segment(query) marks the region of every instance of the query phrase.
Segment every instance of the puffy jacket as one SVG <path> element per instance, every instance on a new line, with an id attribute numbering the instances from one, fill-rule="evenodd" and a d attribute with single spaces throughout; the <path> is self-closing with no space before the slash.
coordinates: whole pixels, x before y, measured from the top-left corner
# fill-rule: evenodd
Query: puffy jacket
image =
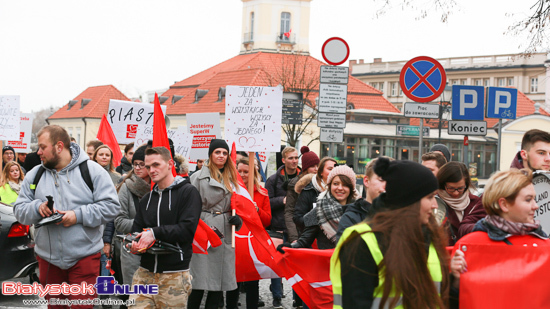
<path id="1" fill-rule="evenodd" d="M 293 219 L 296 225 L 299 234 L 301 234 L 305 227 L 304 222 L 304 217 L 307 213 L 313 209 L 313 204 L 316 203 L 318 197 L 320 193 L 314 186 L 312 182 L 315 178 L 311 178 L 313 179 L 303 189 L 300 193 L 297 201 L 295 207 Z"/>
<path id="2" fill-rule="evenodd" d="M 140 266 L 154 273 L 160 273 L 174 271 L 181 271 L 189 269 L 189 264 L 192 254 L 192 243 L 201 212 L 202 204 L 198 190 L 190 183 L 189 178 L 176 177 L 175 182 L 161 191 L 156 184 L 152 191 L 142 198 L 136 210 L 136 214 L 132 228 L 132 232 L 142 232 L 144 228 L 151 228 L 156 239 L 178 246 L 182 249 L 183 253 L 156 255 L 146 253 L 142 255 Z"/>
<path id="3" fill-rule="evenodd" d="M 285 176 L 284 165 L 278 169 L 276 173 L 270 176 L 266 182 L 265 186 L 268 191 L 271 209 L 272 218 L 271 223 L 271 230 L 278 231 L 286 231 L 286 228 L 284 216 L 284 209 L 285 207 L 284 200 L 287 195 L 287 189 L 284 188 L 283 185 L 285 181 Z M 301 169 L 297 169 L 297 173 L 299 173 Z"/>

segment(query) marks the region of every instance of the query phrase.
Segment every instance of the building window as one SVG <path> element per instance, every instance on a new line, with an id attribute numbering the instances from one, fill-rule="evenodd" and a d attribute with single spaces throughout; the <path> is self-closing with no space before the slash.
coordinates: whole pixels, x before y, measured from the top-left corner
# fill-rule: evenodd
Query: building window
<path id="1" fill-rule="evenodd" d="M 533 93 L 539 92 L 538 91 L 538 77 L 534 77 L 536 78 L 531 78 L 530 87 L 530 92 Z"/>
<path id="2" fill-rule="evenodd" d="M 490 81 L 490 79 L 484 79 L 483 82 L 483 86 L 485 87 L 489 87 Z"/>
<path id="3" fill-rule="evenodd" d="M 280 35 L 280 39 L 285 41 L 289 41 L 290 37 L 291 36 L 285 36 L 284 34 L 289 32 L 290 31 L 290 27 L 291 15 L 289 12 L 282 12 L 281 15 L 281 20 Z"/>
<path id="4" fill-rule="evenodd" d="M 81 141 L 81 129 L 82 128 L 78 127 L 76 129 L 76 133 L 75 140 L 76 138 L 76 143 L 80 145 Z"/>
<path id="5" fill-rule="evenodd" d="M 254 27 L 254 12 L 251 12 L 250 17 L 250 41 L 253 41 Z"/>
<path id="6" fill-rule="evenodd" d="M 507 86 L 513 86 L 514 84 L 514 78 L 512 77 L 510 77 L 506 80 L 508 80 Z"/>
<path id="7" fill-rule="evenodd" d="M 462 79 L 461 81 L 460 79 L 460 84 L 462 85 L 466 85 L 466 81 L 468 81 L 466 79 Z"/>
<path id="8" fill-rule="evenodd" d="M 500 87 L 504 87 L 506 84 L 505 85 L 506 79 L 504 78 L 499 78 L 498 81 L 498 86 Z"/>
<path id="9" fill-rule="evenodd" d="M 391 96 L 397 96 L 398 90 L 398 83 L 396 82 L 392 82 L 391 85 Z"/>
<path id="10" fill-rule="evenodd" d="M 457 79 L 453 80 L 452 81 L 452 85 L 458 85 L 459 84 L 459 80 L 455 80 Z"/>
<path id="11" fill-rule="evenodd" d="M 482 86 L 482 80 L 480 79 L 475 79 L 474 81 L 474 85 L 477 86 Z"/>

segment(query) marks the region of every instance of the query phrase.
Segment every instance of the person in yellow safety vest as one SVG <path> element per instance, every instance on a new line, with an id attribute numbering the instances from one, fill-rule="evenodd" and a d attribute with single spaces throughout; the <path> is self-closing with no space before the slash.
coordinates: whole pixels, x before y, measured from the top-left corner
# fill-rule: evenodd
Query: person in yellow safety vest
<path id="1" fill-rule="evenodd" d="M 391 161 L 381 156 L 375 164 L 374 170 L 386 183 L 386 191 L 373 201 L 374 214 L 363 222 L 348 228 L 344 232 L 337 245 L 331 259 L 330 275 L 333 287 L 335 309 L 346 308 L 446 308 L 448 304 L 449 275 L 448 256 L 445 247 L 447 236 L 443 229 L 437 224 L 434 213 L 438 207 L 435 196 L 438 185 L 437 180 L 429 169 L 412 161 Z"/>

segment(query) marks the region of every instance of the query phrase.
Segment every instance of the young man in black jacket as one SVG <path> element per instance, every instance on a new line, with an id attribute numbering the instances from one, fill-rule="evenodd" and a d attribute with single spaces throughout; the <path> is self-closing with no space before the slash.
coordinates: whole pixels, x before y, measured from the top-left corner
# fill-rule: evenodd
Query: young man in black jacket
<path id="1" fill-rule="evenodd" d="M 148 253 L 144 253 L 141 257 L 140 267 L 134 275 L 132 285 L 139 284 L 158 284 L 158 295 L 131 295 L 131 299 L 135 299 L 136 308 L 153 308 L 157 307 L 176 308 L 186 308 L 188 296 L 191 291 L 191 277 L 189 273 L 189 265 L 192 254 L 192 243 L 200 216 L 202 205 L 198 190 L 191 184 L 188 177 L 172 176 L 172 168 L 174 164 L 169 150 L 164 147 L 155 147 L 146 150 L 145 157 L 145 167 L 148 171 L 152 182 L 156 184 L 151 192 L 144 196 L 137 207 L 133 225 L 132 232 L 140 232 L 139 242 L 132 242 L 132 252 L 144 252 L 154 241 L 158 240 L 178 246 L 182 250 L 178 253 L 157 255 Z"/>

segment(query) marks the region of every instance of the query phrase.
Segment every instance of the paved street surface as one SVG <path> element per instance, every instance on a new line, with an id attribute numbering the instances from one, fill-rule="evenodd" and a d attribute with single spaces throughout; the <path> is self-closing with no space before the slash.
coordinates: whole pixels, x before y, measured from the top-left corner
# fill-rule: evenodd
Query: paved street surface
<path id="1" fill-rule="evenodd" d="M 31 306 L 24 306 L 23 300 L 28 299 L 39 299 L 39 296 L 14 296 L 0 295 L 0 309 L 31 308 Z M 266 305 L 264 308 L 268 309 L 272 308 L 272 296 L 270 290 L 269 291 L 270 280 L 260 280 L 260 295 Z M 283 281 L 283 285 L 285 298 L 282 299 L 283 306 L 288 309 L 292 309 L 292 290 L 284 278 Z M 241 305 L 239 308 L 245 309 L 246 307 L 245 294 L 240 294 L 240 301 Z M 27 278 L 13 279 L 12 281 L 28 284 L 30 280 Z M 32 308 L 42 309 L 46 309 L 46 306 L 32 306 Z M 114 306 L 114 309 L 118 309 L 118 306 Z M 102 307 L 96 306 L 99 309 Z"/>

